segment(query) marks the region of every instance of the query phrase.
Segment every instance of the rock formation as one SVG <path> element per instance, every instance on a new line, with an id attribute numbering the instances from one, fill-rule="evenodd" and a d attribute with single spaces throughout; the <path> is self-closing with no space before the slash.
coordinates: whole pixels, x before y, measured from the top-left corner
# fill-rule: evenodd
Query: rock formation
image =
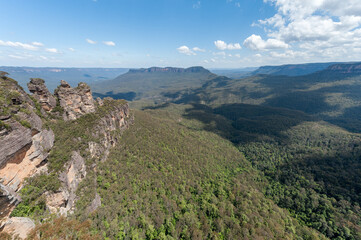
<path id="1" fill-rule="evenodd" d="M 62 80 L 60 85 L 55 91 L 55 96 L 59 99 L 60 105 L 64 110 L 63 116 L 64 120 L 74 120 L 85 114 L 95 112 L 95 105 L 90 87 L 84 83 L 79 83 L 77 88 L 72 88 L 66 81 Z"/>
<path id="2" fill-rule="evenodd" d="M 56 107 L 56 100 L 53 95 L 49 92 L 48 88 L 45 86 L 45 82 L 43 79 L 37 78 L 31 78 L 31 82 L 27 84 L 29 90 L 33 95 L 34 98 L 38 100 L 42 107 L 45 111 L 50 111 L 54 108 Z"/>
<path id="3" fill-rule="evenodd" d="M 0 100 L 1 109 L 0 114 L 0 199 L 0 225 L 3 231 L 12 232 L 21 236 L 26 236 L 27 230 L 33 228 L 34 224 L 30 219 L 24 218 L 8 218 L 13 209 L 21 200 L 18 192 L 22 187 L 25 179 L 34 175 L 42 171 L 46 171 L 43 162 L 46 161 L 48 154 L 54 143 L 54 135 L 52 130 L 44 129 L 42 119 L 35 113 L 36 109 L 35 104 L 20 86 L 13 80 L 3 75 L 0 79 L 0 94 L 2 97 Z"/>
<path id="4" fill-rule="evenodd" d="M 5 222 L 2 225 L 3 231 L 8 233 L 12 233 L 15 238 L 16 236 L 21 239 L 25 239 L 30 231 L 35 228 L 35 224 L 34 223 L 31 219 L 23 217 L 14 217 L 10 219 L 9 219 Z"/>
<path id="5" fill-rule="evenodd" d="M 62 192 L 62 196 L 64 196 L 66 202 L 65 206 L 60 208 L 59 210 L 61 214 L 66 215 L 69 211 L 72 212 L 77 197 L 76 195 L 76 191 L 80 182 L 84 179 L 87 173 L 84 159 L 79 153 L 74 151 L 72 154 L 71 159 L 68 163 L 64 172 L 60 176 L 60 180 L 62 181 L 63 187 Z"/>
<path id="6" fill-rule="evenodd" d="M 95 127 L 93 135 L 96 137 L 100 137 L 100 143 L 89 142 L 88 149 L 92 158 L 100 159 L 101 161 L 105 161 L 108 156 L 110 148 L 114 146 L 118 141 L 117 136 L 111 133 L 114 131 L 119 130 L 121 131 L 129 127 L 133 120 L 130 118 L 129 107 L 127 103 L 122 105 L 114 106 L 113 110 L 109 112 L 106 116 L 100 119 L 96 127 Z M 106 97 L 103 101 L 109 101 Z"/>
<path id="7" fill-rule="evenodd" d="M 22 188 L 25 179 L 40 173 L 48 174 L 47 158 L 54 144 L 55 138 L 53 131 L 43 126 L 46 122 L 57 121 L 58 116 L 51 111 L 56 107 L 56 100 L 50 93 L 41 79 L 32 79 L 28 85 L 29 89 L 43 108 L 40 112 L 33 101 L 23 89 L 13 80 L 4 75 L 0 75 L 0 126 L 0 231 L 16 234 L 22 239 L 35 226 L 31 219 L 25 218 L 9 217 L 16 205 L 22 201 L 19 192 Z M 65 216 L 74 212 L 77 199 L 79 198 L 76 193 L 80 183 L 87 176 L 87 172 L 95 168 L 97 161 L 105 161 L 111 148 L 118 140 L 118 134 L 114 134 L 115 131 L 122 131 L 128 127 L 131 121 L 128 104 L 120 100 L 107 99 L 94 101 L 89 86 L 84 83 L 79 83 L 78 87 L 72 89 L 65 81 L 61 81 L 61 85 L 56 89 L 55 94 L 63 110 L 63 119 L 68 120 L 75 120 L 85 114 L 97 111 L 98 118 L 91 126 L 91 133 L 96 141 L 84 142 L 88 149 L 72 151 L 72 155 L 64 166 L 65 170 L 57 174 L 62 186 L 57 192 L 45 192 L 42 196 L 45 201 L 48 212 Z M 101 204 L 101 197 L 96 193 L 94 199 L 85 211 L 90 213 L 96 210 Z M 94 162 L 88 170 L 85 162 L 85 157 L 93 158 Z"/>

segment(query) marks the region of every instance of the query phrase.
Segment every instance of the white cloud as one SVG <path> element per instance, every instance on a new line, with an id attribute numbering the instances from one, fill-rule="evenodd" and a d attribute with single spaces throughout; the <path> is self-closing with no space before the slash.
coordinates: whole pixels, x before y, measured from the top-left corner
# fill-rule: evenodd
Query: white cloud
<path id="1" fill-rule="evenodd" d="M 116 44 L 112 41 L 103 41 L 104 44 L 108 46 L 115 46 Z"/>
<path id="2" fill-rule="evenodd" d="M 0 40 L 0 46 L 14 47 L 18 48 L 22 48 L 28 50 L 38 50 L 38 47 L 31 44 L 22 43 L 20 42 L 4 41 Z"/>
<path id="3" fill-rule="evenodd" d="M 9 55 L 8 56 L 8 57 L 16 59 L 25 59 L 28 57 L 16 55 L 11 54 Z"/>
<path id="4" fill-rule="evenodd" d="M 241 49 L 241 47 L 239 43 L 232 43 L 228 44 L 221 40 L 218 40 L 214 42 L 215 46 L 220 50 L 237 50 Z"/>
<path id="5" fill-rule="evenodd" d="M 44 56 L 40 56 L 40 59 L 43 60 L 48 60 L 48 58 Z"/>
<path id="6" fill-rule="evenodd" d="M 198 1 L 197 2 L 193 4 L 193 9 L 199 9 L 201 7 L 201 3 L 202 2 Z"/>
<path id="7" fill-rule="evenodd" d="M 35 46 L 41 47 L 45 45 L 44 44 L 40 42 L 32 42 L 32 45 Z"/>
<path id="8" fill-rule="evenodd" d="M 184 45 L 185 46 L 182 46 L 178 48 L 177 47 L 178 52 L 183 54 L 190 55 L 196 55 L 196 53 L 195 53 L 188 47 Z"/>
<path id="9" fill-rule="evenodd" d="M 203 49 L 202 49 L 198 47 L 193 47 L 192 51 L 193 49 L 193 51 L 204 52 L 207 50 Z"/>
<path id="10" fill-rule="evenodd" d="M 360 0 L 345 0 L 341 1 L 337 0 L 264 0 L 264 2 L 271 3 L 277 9 L 277 13 L 273 16 L 269 18 L 259 20 L 258 23 L 264 27 L 266 36 L 264 41 L 259 35 L 252 35 L 244 41 L 244 45 L 254 50 L 266 50 L 270 49 L 283 48 L 283 52 L 278 51 L 270 53 L 270 57 L 287 58 L 294 58 L 316 60 L 336 60 L 343 61 L 353 59 L 359 59 L 355 51 L 361 47 L 361 7 Z"/>
<path id="11" fill-rule="evenodd" d="M 75 49 L 73 48 L 68 48 L 69 51 L 74 52 L 75 52 Z"/>
<path id="12" fill-rule="evenodd" d="M 97 42 L 90 39 L 86 39 L 86 41 L 90 44 L 96 44 Z"/>
<path id="13" fill-rule="evenodd" d="M 289 45 L 279 40 L 275 39 L 267 39 L 266 41 L 261 38 L 261 36 L 253 34 L 245 40 L 243 44 L 247 47 L 253 50 L 261 50 L 278 49 L 282 49 L 287 48 L 290 46 Z"/>
<path id="14" fill-rule="evenodd" d="M 239 2 L 236 2 L 235 5 L 236 7 L 240 8 L 240 6 L 241 6 Z"/>
<path id="15" fill-rule="evenodd" d="M 47 48 L 45 49 L 47 52 L 54 53 L 59 53 L 59 51 L 55 48 Z"/>

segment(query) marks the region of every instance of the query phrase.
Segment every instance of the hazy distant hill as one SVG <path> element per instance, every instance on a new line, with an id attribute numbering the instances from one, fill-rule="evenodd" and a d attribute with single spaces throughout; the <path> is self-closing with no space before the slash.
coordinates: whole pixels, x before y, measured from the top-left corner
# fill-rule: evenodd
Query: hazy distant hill
<path id="1" fill-rule="evenodd" d="M 279 75 L 296 76 L 305 75 L 320 71 L 325 69 L 331 65 L 336 64 L 335 62 L 331 62 L 327 63 L 318 63 L 296 64 L 292 64 L 277 66 L 262 66 L 256 70 L 252 72 L 252 75 L 261 74 Z"/>
<path id="2" fill-rule="evenodd" d="M 221 76 L 225 76 L 230 78 L 237 79 L 244 77 L 250 76 L 252 73 L 254 71 L 258 69 L 257 67 L 248 67 L 248 68 L 230 69 L 210 69 L 210 71 L 216 74 Z"/>
<path id="3" fill-rule="evenodd" d="M 126 73 L 119 76 L 112 80 L 106 81 L 99 83 L 92 84 L 92 88 L 96 96 L 110 96 L 114 97 L 121 96 L 132 96 L 126 100 L 129 100 L 144 98 L 149 98 L 154 99 L 158 97 L 161 92 L 165 91 L 195 87 L 199 87 L 207 81 L 217 76 L 208 70 L 201 67 L 180 68 L 166 67 L 167 68 L 151 67 L 153 68 L 131 69 Z"/>
<path id="4" fill-rule="evenodd" d="M 30 78 L 41 78 L 45 80 L 48 87 L 51 92 L 59 85 L 60 80 L 66 80 L 70 85 L 75 86 L 80 82 L 85 82 L 89 84 L 95 82 L 112 79 L 121 74 L 129 70 L 125 68 L 69 68 L 47 67 L 11 67 L 1 66 L 0 71 L 8 72 L 10 77 L 15 78 L 24 89 L 27 89 L 26 85 L 29 81 Z"/>
<path id="5" fill-rule="evenodd" d="M 279 107 L 302 111 L 331 122 L 354 132 L 361 132 L 361 94 L 361 63 L 349 63 L 345 64 L 334 64 L 323 70 L 308 75 L 298 76 L 272 75 L 257 75 L 237 80 L 224 77 L 218 77 L 211 80 L 206 83 L 200 88 L 195 89 L 191 91 L 187 90 L 181 91 L 170 91 L 164 95 L 177 103 L 204 103 L 213 106 L 220 106 L 223 104 L 232 104 L 236 103 L 261 105 L 275 107 Z"/>

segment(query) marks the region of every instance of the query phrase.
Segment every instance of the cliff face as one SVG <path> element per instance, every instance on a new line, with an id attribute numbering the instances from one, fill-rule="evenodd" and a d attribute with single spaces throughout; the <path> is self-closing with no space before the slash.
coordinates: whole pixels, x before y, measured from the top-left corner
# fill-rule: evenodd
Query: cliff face
<path id="1" fill-rule="evenodd" d="M 95 140 L 96 138 L 98 142 L 90 141 L 86 143 L 88 147 L 85 151 L 85 155 L 92 159 L 92 163 L 89 167 L 85 164 L 85 160 L 79 151 L 73 151 L 71 157 L 70 161 L 66 164 L 65 169 L 60 175 L 60 179 L 62 183 L 62 187 L 56 195 L 51 195 L 47 197 L 48 205 L 51 211 L 65 215 L 72 214 L 75 209 L 75 204 L 78 199 L 76 192 L 80 183 L 84 180 L 88 172 L 94 170 L 98 161 L 106 161 L 109 154 L 110 149 L 115 146 L 122 131 L 128 128 L 133 121 L 130 115 L 128 104 L 109 104 L 115 100 L 105 99 L 104 102 L 106 109 L 98 109 L 98 111 L 104 111 L 103 115 L 96 121 L 92 128 L 92 135 Z M 100 199 L 97 194 L 88 210 L 93 212 L 100 204 Z M 110 108 L 109 105 L 113 105 Z"/>
<path id="2" fill-rule="evenodd" d="M 60 85 L 55 91 L 55 96 L 59 99 L 60 105 L 64 110 L 63 116 L 64 120 L 74 120 L 85 114 L 95 112 L 95 103 L 93 99 L 90 87 L 84 83 L 79 83 L 77 88 L 71 88 L 69 84 L 62 80 Z"/>
<path id="3" fill-rule="evenodd" d="M 42 118 L 46 112 L 41 111 L 21 87 L 13 80 L 4 75 L 0 77 L 0 104 L 1 108 L 0 115 L 0 194 L 0 226 L 4 231 L 13 232 L 22 237 L 26 236 L 26 232 L 34 227 L 34 223 L 29 218 L 9 218 L 10 213 L 21 200 L 19 191 L 23 186 L 25 179 L 46 170 L 46 159 L 54 142 L 54 135 L 52 131 L 44 128 Z"/>
<path id="4" fill-rule="evenodd" d="M 63 215 L 71 214 L 74 210 L 78 197 L 76 192 L 80 183 L 95 166 L 97 161 L 106 160 L 110 149 L 118 141 L 116 131 L 122 131 L 128 127 L 130 122 L 128 105 L 111 99 L 100 100 L 94 101 L 89 86 L 81 83 L 75 88 L 71 88 L 64 80 L 57 89 L 54 96 L 49 92 L 42 79 L 32 79 L 28 85 L 32 98 L 15 81 L 3 74 L 0 78 L 0 230 L 19 234 L 23 237 L 34 227 L 34 223 L 28 218 L 9 217 L 14 208 L 21 202 L 20 191 L 24 185 L 25 179 L 41 173 L 57 175 L 61 183 L 61 188 L 55 192 L 45 192 L 41 195 L 45 200 L 48 212 Z M 53 111 L 58 100 L 64 120 L 76 120 L 84 115 L 91 113 L 93 121 L 89 129 L 89 134 L 98 141 L 90 141 L 82 143 L 89 148 L 84 150 L 76 149 L 72 150 L 70 157 L 64 165 L 64 170 L 58 173 L 48 169 L 48 157 L 55 143 L 54 133 L 50 128 L 45 126 L 51 122 L 56 124 L 59 114 Z M 100 205 L 101 201 L 97 194 L 89 209 L 93 211 Z M 95 161 L 90 167 L 85 164 L 88 157 Z M 66 126 L 77 124 L 69 121 Z"/>
<path id="5" fill-rule="evenodd" d="M 110 148 L 114 146 L 118 141 L 117 135 L 112 133 L 117 130 L 122 131 L 130 126 L 129 125 L 134 121 L 130 116 L 129 107 L 127 103 L 123 105 L 114 106 L 114 107 L 105 117 L 101 118 L 94 130 L 93 136 L 101 139 L 100 143 L 89 142 L 89 148 L 88 148 L 92 158 L 96 158 L 105 161 L 109 153 Z"/>

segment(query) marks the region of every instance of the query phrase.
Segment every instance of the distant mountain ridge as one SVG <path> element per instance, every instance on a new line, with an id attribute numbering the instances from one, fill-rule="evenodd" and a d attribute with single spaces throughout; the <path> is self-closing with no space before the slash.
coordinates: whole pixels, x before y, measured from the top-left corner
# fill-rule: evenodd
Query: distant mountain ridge
<path id="1" fill-rule="evenodd" d="M 296 76 L 305 75 L 320 71 L 328 68 L 329 66 L 337 64 L 343 64 L 341 63 L 333 62 L 329 62 L 327 63 L 317 63 L 295 64 L 291 64 L 276 66 L 262 66 L 260 67 L 256 70 L 252 72 L 252 75 L 262 74 L 277 75 Z"/>
<path id="2" fill-rule="evenodd" d="M 157 99 L 162 92 L 170 90 L 178 90 L 182 89 L 202 86 L 206 82 L 218 76 L 217 75 L 202 67 L 198 66 L 186 68 L 164 67 L 166 68 L 157 67 L 136 69 L 130 69 L 127 73 L 120 75 L 112 80 L 104 81 L 92 85 L 95 96 L 104 97 L 109 96 L 117 99 L 120 96 L 129 100 L 136 100 L 141 98 L 146 99 Z"/>
<path id="3" fill-rule="evenodd" d="M 346 74 L 361 74 L 361 62 L 356 62 L 358 63 L 349 63 L 335 64 L 330 66 L 325 70 L 330 71 Z"/>
<path id="4" fill-rule="evenodd" d="M 205 72 L 209 72 L 208 70 L 200 66 L 196 66 L 192 67 L 186 68 L 166 67 L 165 68 L 157 67 L 144 68 L 136 69 L 131 69 L 130 68 L 129 73 L 152 73 L 156 72 L 169 73 L 192 73 Z"/>

